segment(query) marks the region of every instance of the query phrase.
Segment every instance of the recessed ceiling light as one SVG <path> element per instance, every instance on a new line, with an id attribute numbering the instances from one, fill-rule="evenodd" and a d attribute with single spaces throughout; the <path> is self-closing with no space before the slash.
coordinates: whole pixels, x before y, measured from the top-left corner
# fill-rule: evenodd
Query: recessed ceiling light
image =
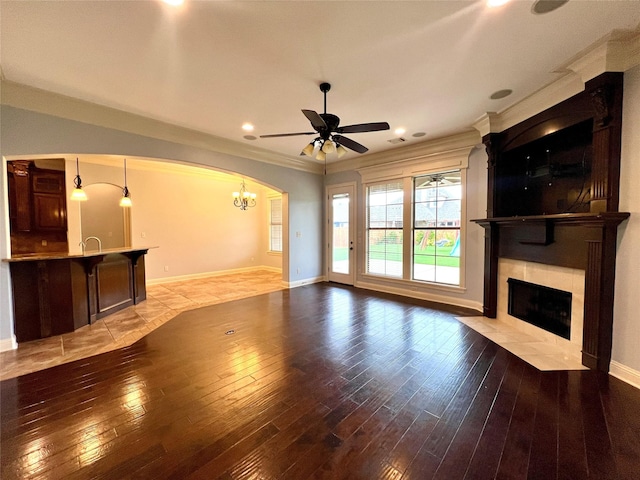
<path id="1" fill-rule="evenodd" d="M 413 137 L 417 138 L 422 137 L 426 135 L 426 132 L 417 132 L 413 134 L 412 133 L 412 138 Z"/>
<path id="2" fill-rule="evenodd" d="M 165 3 L 169 5 L 176 6 L 182 5 L 184 2 L 184 0 L 161 0 Z"/>
<path id="3" fill-rule="evenodd" d="M 487 0 L 486 5 L 491 8 L 498 7 L 504 5 L 510 1 L 511 0 Z"/>
<path id="4" fill-rule="evenodd" d="M 559 8 L 568 2 L 568 0 L 538 0 L 534 2 L 531 11 L 535 14 L 545 14 L 553 11 Z"/>
<path id="5" fill-rule="evenodd" d="M 242 125 L 242 129 L 245 131 L 250 132 L 254 130 L 254 126 L 250 123 L 247 122 Z"/>
<path id="6" fill-rule="evenodd" d="M 252 135 L 246 135 L 242 138 L 245 138 L 247 140 L 256 140 L 257 138 L 256 136 Z"/>
<path id="7" fill-rule="evenodd" d="M 394 133 L 397 135 L 403 135 L 406 131 L 406 129 L 402 127 L 399 127 L 395 129 Z"/>
<path id="8" fill-rule="evenodd" d="M 495 100 L 504 98 L 512 94 L 514 92 L 510 89 L 502 89 L 504 90 L 499 90 L 493 93 L 490 97 L 490 99 Z"/>

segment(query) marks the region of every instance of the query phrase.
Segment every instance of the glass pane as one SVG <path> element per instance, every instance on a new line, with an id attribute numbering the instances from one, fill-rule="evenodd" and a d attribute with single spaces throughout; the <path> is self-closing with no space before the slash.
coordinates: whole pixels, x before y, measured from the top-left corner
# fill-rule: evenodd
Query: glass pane
<path id="1" fill-rule="evenodd" d="M 367 220 L 368 222 L 369 228 L 380 228 L 386 226 L 386 207 L 383 205 L 379 205 L 377 206 L 370 206 L 368 210 L 368 216 Z"/>
<path id="2" fill-rule="evenodd" d="M 436 211 L 437 226 L 456 227 L 460 227 L 461 215 L 461 200 L 446 200 L 438 203 Z"/>
<path id="3" fill-rule="evenodd" d="M 371 230 L 368 236 L 367 263 L 367 273 L 387 275 L 398 277 L 402 277 L 402 243 L 403 239 L 402 230 Z"/>
<path id="4" fill-rule="evenodd" d="M 270 225 L 270 229 L 271 251 L 278 252 L 282 252 L 282 225 Z"/>
<path id="5" fill-rule="evenodd" d="M 403 181 L 396 181 L 367 187 L 367 262 L 366 269 L 367 273 L 398 277 L 402 278 L 403 196 Z"/>
<path id="6" fill-rule="evenodd" d="M 418 230 L 414 231 L 413 279 L 419 280 L 458 285 L 460 281 L 460 230 L 445 230 L 431 229 L 429 230 Z"/>
<path id="7" fill-rule="evenodd" d="M 332 217 L 333 221 L 332 230 L 332 272 L 344 274 L 349 274 L 349 196 L 345 194 L 333 195 L 332 208 Z"/>
<path id="8" fill-rule="evenodd" d="M 414 232 L 413 278 L 417 280 L 430 281 L 435 281 L 435 230 L 418 230 Z"/>
<path id="9" fill-rule="evenodd" d="M 460 171 L 453 171 L 422 176 L 414 178 L 414 227 L 418 228 L 442 226 L 460 226 L 460 210 L 462 194 Z"/>
<path id="10" fill-rule="evenodd" d="M 386 227 L 391 228 L 402 228 L 403 212 L 403 208 L 402 204 L 398 205 L 388 205 L 386 208 Z"/>

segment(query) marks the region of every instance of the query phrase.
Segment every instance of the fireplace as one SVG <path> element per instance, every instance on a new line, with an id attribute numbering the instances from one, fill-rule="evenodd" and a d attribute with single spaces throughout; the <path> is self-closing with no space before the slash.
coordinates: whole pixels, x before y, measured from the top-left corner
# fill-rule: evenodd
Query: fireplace
<path id="1" fill-rule="evenodd" d="M 525 261 L 507 258 L 500 258 L 498 262 L 497 299 L 496 319 L 505 324 L 550 346 L 550 352 L 562 351 L 565 356 L 581 360 L 584 334 L 585 288 L 586 273 L 584 269 L 547 265 L 537 262 Z M 567 321 L 570 325 L 568 338 L 549 331 L 539 326 L 521 319 L 509 312 L 510 285 L 515 279 L 516 283 L 533 285 L 546 289 L 560 291 L 571 294 L 571 306 L 565 310 L 570 310 L 570 315 Z"/>
<path id="2" fill-rule="evenodd" d="M 611 359 L 617 230 L 618 226 L 629 217 L 629 212 L 619 212 L 619 195 L 623 73 L 607 72 L 586 82 L 583 91 L 519 123 L 504 129 L 500 115 L 488 117 L 488 122 L 479 124 L 484 131 L 483 140 L 488 154 L 487 218 L 472 220 L 485 229 L 485 262 L 483 314 L 490 318 L 501 317 L 501 297 L 506 297 L 507 283 L 499 278 L 499 262 L 505 260 L 584 271 L 583 282 L 582 323 L 578 329 L 572 320 L 569 332 L 571 346 L 579 343 L 583 366 L 607 372 Z M 532 327 L 507 313 L 504 301 L 504 318 Z M 539 329 L 540 336 L 549 335 L 565 342 L 562 338 Z M 572 308 L 571 317 L 576 318 L 576 309 Z"/>
<path id="3" fill-rule="evenodd" d="M 572 293 L 565 291 L 519 280 L 512 278 L 507 279 L 508 286 L 508 314 L 566 339 L 570 339 L 571 325 L 571 313 Z"/>

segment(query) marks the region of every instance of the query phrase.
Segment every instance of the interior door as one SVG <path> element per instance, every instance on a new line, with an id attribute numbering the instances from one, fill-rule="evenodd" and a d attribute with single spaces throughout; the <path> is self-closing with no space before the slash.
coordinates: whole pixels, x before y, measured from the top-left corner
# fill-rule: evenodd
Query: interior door
<path id="1" fill-rule="evenodd" d="M 328 277 L 329 281 L 353 285 L 355 276 L 355 220 L 355 185 L 349 183 L 348 185 L 332 186 L 327 189 L 328 206 L 327 210 L 329 215 L 328 222 Z"/>

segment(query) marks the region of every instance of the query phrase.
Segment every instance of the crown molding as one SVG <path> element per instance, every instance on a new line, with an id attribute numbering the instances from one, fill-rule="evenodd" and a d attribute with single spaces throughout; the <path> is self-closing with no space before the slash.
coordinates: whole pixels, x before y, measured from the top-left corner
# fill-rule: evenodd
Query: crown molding
<path id="1" fill-rule="evenodd" d="M 321 165 L 307 162 L 296 157 L 281 155 L 262 148 L 248 145 L 219 137 L 202 132 L 104 106 L 5 80 L 1 80 L 0 91 L 0 102 L 4 105 L 112 129 L 212 151 L 312 173 L 321 174 L 323 169 Z"/>
<path id="2" fill-rule="evenodd" d="M 584 84 L 576 74 L 569 72 L 517 103 L 498 113 L 492 112 L 487 112 L 472 125 L 483 136 L 492 133 L 499 133 L 559 103 L 584 90 Z"/>
<path id="3" fill-rule="evenodd" d="M 453 135 L 389 150 L 377 153 L 365 155 L 344 162 L 332 163 L 327 165 L 327 173 L 334 173 L 354 170 L 359 171 L 366 168 L 394 164 L 412 162 L 422 162 L 432 160 L 435 155 L 446 155 L 450 152 L 456 152 L 460 150 L 470 149 L 477 145 L 482 141 L 477 131 L 471 130 Z"/>
<path id="4" fill-rule="evenodd" d="M 498 113 L 488 112 L 481 116 L 472 126 L 483 136 L 492 133 L 499 133 L 583 91 L 587 82 L 605 72 L 624 72 L 640 64 L 640 30 L 631 31 L 615 31 L 605 37 L 577 55 L 553 72 L 561 75 L 557 79 L 515 104 Z"/>
<path id="5" fill-rule="evenodd" d="M 631 32 L 625 31 L 615 31 L 598 42 L 582 53 L 570 60 L 564 65 L 563 70 L 575 72 L 581 79 L 585 83 L 599 75 L 605 72 L 623 72 L 640 64 L 640 30 Z"/>
<path id="6" fill-rule="evenodd" d="M 375 181 L 384 180 L 397 179 L 405 177 L 414 177 L 430 173 L 448 170 L 461 169 L 467 168 L 469 156 L 476 144 L 472 145 L 468 144 L 461 147 L 424 156 L 414 158 L 368 166 L 358 169 L 363 183 L 370 183 Z"/>

